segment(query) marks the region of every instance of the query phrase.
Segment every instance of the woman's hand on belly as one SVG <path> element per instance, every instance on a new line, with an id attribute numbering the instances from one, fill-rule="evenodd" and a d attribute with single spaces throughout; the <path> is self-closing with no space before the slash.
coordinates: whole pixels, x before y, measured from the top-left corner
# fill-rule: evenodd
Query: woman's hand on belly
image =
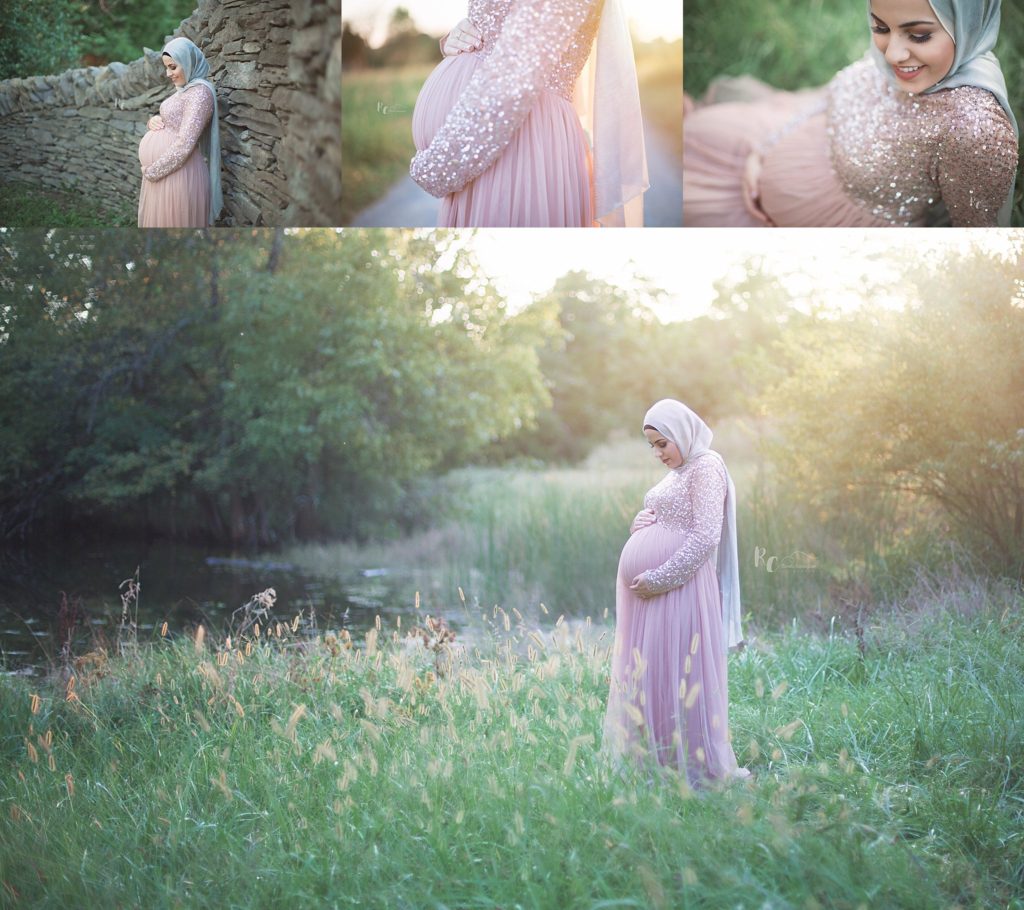
<path id="1" fill-rule="evenodd" d="M 452 56 L 462 53 L 480 50 L 482 35 L 476 27 L 467 17 L 456 25 L 441 42 L 441 51 L 443 56 Z"/>
<path id="2" fill-rule="evenodd" d="M 773 226 L 775 225 L 761 207 L 760 198 L 760 181 L 762 166 L 762 157 L 756 150 L 749 155 L 744 166 L 741 183 L 741 189 L 744 205 L 752 216 L 766 225 Z"/>
<path id="3" fill-rule="evenodd" d="M 658 593 L 650 588 L 647 581 L 646 572 L 635 577 L 629 587 L 630 591 L 636 596 L 642 599 L 648 599 L 658 595 Z"/>
<path id="4" fill-rule="evenodd" d="M 641 529 L 655 523 L 656 519 L 653 510 L 645 509 L 637 513 L 630 527 L 630 535 Z"/>
<path id="5" fill-rule="evenodd" d="M 147 129 L 151 131 L 160 130 L 164 128 L 164 123 L 160 115 L 154 115 L 147 123 Z"/>

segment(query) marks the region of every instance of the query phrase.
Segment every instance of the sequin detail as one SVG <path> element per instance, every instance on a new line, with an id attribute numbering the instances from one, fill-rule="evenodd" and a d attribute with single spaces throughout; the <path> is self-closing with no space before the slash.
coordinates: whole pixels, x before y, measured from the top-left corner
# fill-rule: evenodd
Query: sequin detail
<path id="1" fill-rule="evenodd" d="M 598 27 L 603 0 L 471 0 L 468 17 L 482 33 L 482 63 L 428 148 L 419 151 L 412 160 L 410 171 L 412 178 L 436 198 L 458 191 L 482 173 L 498 158 L 528 114 L 538 94 L 546 89 L 570 100 L 577 79 L 589 55 Z"/>
<path id="2" fill-rule="evenodd" d="M 152 181 L 160 180 L 182 167 L 191 155 L 211 118 L 213 110 L 213 97 L 208 87 L 201 85 L 196 85 L 182 92 L 176 92 L 160 104 L 160 115 L 164 122 L 164 127 L 177 133 L 175 140 L 165 153 L 143 170 L 144 177 Z"/>
<path id="3" fill-rule="evenodd" d="M 721 461 L 713 455 L 706 455 L 684 464 L 681 468 L 671 472 L 645 495 L 644 508 L 654 510 L 657 523 L 683 536 L 683 543 L 664 564 L 644 573 L 649 587 L 657 593 L 662 593 L 687 583 L 711 557 L 720 543 L 724 519 L 724 506 L 727 493 L 727 474 Z"/>
<path id="4" fill-rule="evenodd" d="M 828 129 L 831 142 L 833 167 L 847 194 L 875 217 L 890 224 L 910 226 L 941 222 L 943 204 L 954 226 L 996 226 L 999 209 L 1004 205 L 1017 168 L 1018 150 L 1013 128 L 994 95 L 978 87 L 966 86 L 924 94 L 909 94 L 891 85 L 872 60 L 863 59 L 839 72 L 829 84 Z"/>

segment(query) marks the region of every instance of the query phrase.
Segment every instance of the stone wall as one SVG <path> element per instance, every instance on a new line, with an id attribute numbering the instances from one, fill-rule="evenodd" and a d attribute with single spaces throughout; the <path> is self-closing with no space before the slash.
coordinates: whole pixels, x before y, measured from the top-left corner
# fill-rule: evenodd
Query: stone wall
<path id="1" fill-rule="evenodd" d="M 341 48 L 339 0 L 198 0 L 198 8 L 173 34 L 190 38 L 202 49 L 211 66 L 210 80 L 217 86 L 222 154 L 222 180 L 225 204 L 220 223 L 227 225 L 327 226 L 340 224 L 341 172 L 340 131 Z M 172 90 L 159 61 L 159 51 L 146 48 L 144 56 L 130 63 L 70 70 L 61 74 L 0 81 L 0 181 L 11 180 L 49 188 L 79 190 L 89 197 L 122 200 L 130 206 L 137 202 L 141 179 L 137 150 L 147 122 Z"/>

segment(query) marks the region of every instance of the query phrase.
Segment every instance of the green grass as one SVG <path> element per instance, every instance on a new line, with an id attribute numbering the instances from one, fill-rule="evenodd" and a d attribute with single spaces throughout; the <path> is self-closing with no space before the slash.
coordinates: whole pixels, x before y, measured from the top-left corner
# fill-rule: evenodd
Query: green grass
<path id="1" fill-rule="evenodd" d="M 346 71 L 342 83 L 342 145 L 343 179 L 342 224 L 350 223 L 356 214 L 384 194 L 390 186 L 408 172 L 409 163 L 415 152 L 411 130 L 412 114 L 419 91 L 430 71 L 431 67 L 412 67 L 398 70 L 378 70 Z"/>
<path id="2" fill-rule="evenodd" d="M 110 200 L 100 201 L 87 199 L 77 192 L 66 192 L 44 189 L 26 184 L 5 182 L 0 193 L 0 224 L 7 226 L 42 227 L 93 227 L 134 226 L 138 223 L 136 206 L 111 204 Z"/>
<path id="3" fill-rule="evenodd" d="M 753 784 L 694 795 L 674 775 L 611 774 L 598 751 L 607 684 L 608 628 L 596 623 L 531 630 L 500 611 L 484 612 L 493 629 L 446 672 L 438 672 L 428 651 L 382 629 L 349 650 L 333 636 L 300 642 L 277 637 L 195 646 L 190 638 L 158 639 L 129 658 L 95 663 L 77 675 L 70 702 L 64 685 L 0 677 L 0 901 L 6 906 L 262 907 L 269 906 L 478 907 L 1021 907 L 1024 737 L 1021 591 L 994 588 L 955 595 L 955 611 L 929 600 L 866 631 L 862 651 L 855 639 L 778 632 L 730 659 L 731 725 L 738 758 L 756 772 Z"/>
<path id="4" fill-rule="evenodd" d="M 750 74 L 777 87 L 790 90 L 825 84 L 839 69 L 862 56 L 869 46 L 870 37 L 866 24 L 866 4 L 860 1 L 845 3 L 793 0 L 736 0 L 727 4 L 703 0 L 689 0 L 686 6 L 686 52 L 685 83 L 688 94 L 698 99 L 716 76 Z M 995 49 L 1007 81 L 1008 95 L 1019 122 L 1024 121 L 1024 5 L 1003 2 L 1000 38 Z M 1012 223 L 1016 226 L 1024 225 L 1024 158 L 1023 154 L 1016 187 L 1016 202 Z"/>

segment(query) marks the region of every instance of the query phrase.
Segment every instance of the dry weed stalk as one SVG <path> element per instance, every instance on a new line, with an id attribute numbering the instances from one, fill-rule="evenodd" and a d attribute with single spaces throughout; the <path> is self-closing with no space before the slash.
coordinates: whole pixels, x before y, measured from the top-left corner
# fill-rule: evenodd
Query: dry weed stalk
<path id="1" fill-rule="evenodd" d="M 433 653 L 435 669 L 440 677 L 446 675 L 451 666 L 451 643 L 456 640 L 456 635 L 447 624 L 443 617 L 433 617 L 426 615 L 424 625 L 416 625 L 408 634 L 408 638 L 418 638 L 422 641 L 425 648 Z"/>
<path id="2" fill-rule="evenodd" d="M 138 606 L 139 596 L 141 591 L 140 576 L 140 567 L 137 566 L 134 575 L 122 581 L 119 586 L 121 593 L 122 611 L 117 644 L 118 654 L 124 656 L 127 652 L 136 653 L 138 648 L 137 626 Z"/>

